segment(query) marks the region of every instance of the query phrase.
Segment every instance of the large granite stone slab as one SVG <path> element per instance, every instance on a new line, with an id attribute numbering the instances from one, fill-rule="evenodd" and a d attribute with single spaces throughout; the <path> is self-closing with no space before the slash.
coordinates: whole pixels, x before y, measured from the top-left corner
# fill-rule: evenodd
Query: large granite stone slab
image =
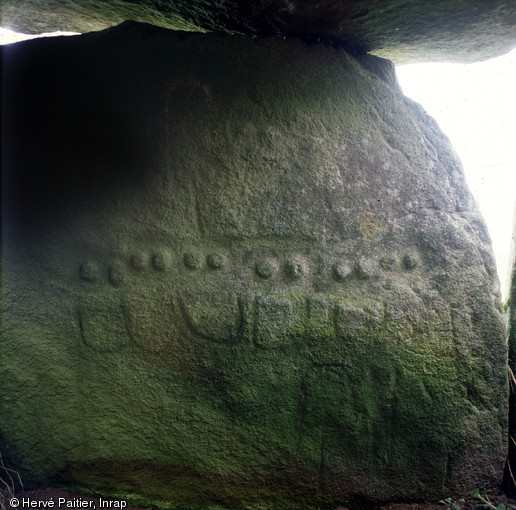
<path id="1" fill-rule="evenodd" d="M 471 1 L 467 0 L 349 0 L 337 2 L 333 0 L 226 0 L 222 1 L 192 0 L 159 1 L 151 0 L 37 0 L 2 0 L 2 26 L 29 33 L 49 32 L 58 30 L 84 32 L 106 28 L 127 20 L 142 21 L 177 30 L 211 31 L 252 36 L 271 35 L 280 38 L 304 38 L 308 40 L 330 42 L 357 54 L 371 52 L 399 63 L 433 61 L 471 62 L 499 56 L 516 46 L 516 3 L 512 0 Z"/>
<path id="2" fill-rule="evenodd" d="M 447 497 L 500 482 L 507 445 L 507 349 L 495 270 L 488 235 L 448 140 L 421 107 L 401 95 L 391 63 L 369 56 L 355 59 L 342 50 L 300 42 L 170 32 L 142 25 L 128 25 L 77 38 L 23 42 L 4 50 L 4 198 L 2 386 L 2 455 L 29 485 L 61 484 L 171 508 L 254 509 L 330 508 L 348 502 Z"/>

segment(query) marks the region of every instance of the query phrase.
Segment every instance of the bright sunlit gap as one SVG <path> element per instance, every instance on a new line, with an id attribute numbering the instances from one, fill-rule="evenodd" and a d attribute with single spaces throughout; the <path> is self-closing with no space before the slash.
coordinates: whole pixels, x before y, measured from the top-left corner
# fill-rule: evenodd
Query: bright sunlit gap
<path id="1" fill-rule="evenodd" d="M 398 78 L 405 94 L 421 104 L 436 121 L 450 139 L 462 162 L 469 187 L 476 199 L 490 232 L 504 299 L 508 296 L 510 251 L 513 212 L 516 208 L 516 96 L 514 92 L 516 84 L 516 49 L 506 55 L 484 62 L 466 65 L 458 64 L 414 64 L 397 67 Z M 71 32 L 60 32 L 38 35 L 19 34 L 0 27 L 0 45 L 40 36 L 65 35 L 76 35 Z"/>
<path id="2" fill-rule="evenodd" d="M 6 28 L 0 27 L 0 45 L 3 45 L 41 37 L 67 36 L 74 35 L 80 35 L 75 32 L 52 32 L 37 34 L 28 34 L 18 33 L 13 31 Z"/>
<path id="3" fill-rule="evenodd" d="M 516 94 L 516 49 L 506 55 L 486 61 L 467 65 L 459 64 L 414 64 L 397 67 L 398 79 L 405 94 L 422 105 L 429 114 L 435 118 L 441 128 L 450 139 L 462 162 L 469 187 L 477 202 L 490 232 L 504 299 L 508 297 L 510 252 L 513 212 L 516 205 Z"/>

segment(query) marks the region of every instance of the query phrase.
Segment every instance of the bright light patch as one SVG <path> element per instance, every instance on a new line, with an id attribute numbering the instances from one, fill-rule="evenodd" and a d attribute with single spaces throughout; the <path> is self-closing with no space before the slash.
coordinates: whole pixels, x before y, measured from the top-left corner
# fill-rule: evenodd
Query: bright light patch
<path id="1" fill-rule="evenodd" d="M 516 205 L 516 49 L 508 54 L 488 61 L 466 65 L 460 64 L 414 64 L 397 67 L 398 79 L 405 94 L 421 104 L 437 122 L 450 139 L 462 162 L 469 187 L 476 199 L 490 232 L 503 294 L 507 298 L 509 282 L 509 264 L 513 211 Z"/>
<path id="2" fill-rule="evenodd" d="M 9 44 L 25 40 L 43 37 L 65 36 L 76 35 L 80 35 L 75 32 L 53 32 L 38 34 L 28 34 L 18 33 L 8 29 L 0 27 L 0 45 Z"/>

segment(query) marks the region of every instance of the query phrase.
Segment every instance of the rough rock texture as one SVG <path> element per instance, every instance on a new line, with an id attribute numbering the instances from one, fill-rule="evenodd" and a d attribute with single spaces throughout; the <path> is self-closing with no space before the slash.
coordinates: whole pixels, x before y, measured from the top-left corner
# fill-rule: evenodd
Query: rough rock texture
<path id="1" fill-rule="evenodd" d="M 4 120 L 4 268 L 1 432 L 3 457 L 22 474 L 25 484 L 60 483 L 174 508 L 289 509 L 329 508 L 345 502 L 444 497 L 499 483 L 505 459 L 507 436 L 506 339 L 489 239 L 448 141 L 419 106 L 404 97 L 396 83 L 391 63 L 369 56 L 356 60 L 342 50 L 300 42 L 172 32 L 144 25 L 127 24 L 100 34 L 20 43 L 4 50 Z"/>
<path id="2" fill-rule="evenodd" d="M 511 469 L 506 471 L 506 483 L 512 494 L 516 494 L 516 445 L 514 441 L 516 438 L 516 342 L 516 208 L 513 223 L 512 252 L 512 264 L 510 270 L 509 297 L 505 305 L 505 314 L 507 323 L 507 327 L 509 350 L 509 374 L 511 386 L 509 420 L 510 426 L 509 433 L 512 438 L 509 442 L 509 465 Z"/>
<path id="3" fill-rule="evenodd" d="M 3 18 L 2 25 L 22 32 L 35 33 L 59 30 L 85 32 L 115 25 L 125 20 L 144 21 L 173 29 L 201 31 L 207 30 L 250 35 L 271 35 L 283 38 L 299 37 L 311 40 L 331 41 L 357 54 L 371 52 L 399 63 L 419 61 L 455 61 L 464 63 L 493 57 L 504 53 L 516 45 L 516 3 L 512 0 L 434 0 L 350 0 L 337 2 L 333 0 L 226 0 L 220 1 L 198 0 L 109 0 L 3 0 L 2 6 Z"/>

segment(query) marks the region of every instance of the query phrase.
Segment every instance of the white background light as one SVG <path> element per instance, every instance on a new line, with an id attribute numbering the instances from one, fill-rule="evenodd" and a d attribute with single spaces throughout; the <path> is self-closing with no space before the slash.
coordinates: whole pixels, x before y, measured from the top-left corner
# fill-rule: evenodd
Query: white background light
<path id="1" fill-rule="evenodd" d="M 53 32 L 38 34 L 28 34 L 18 33 L 8 29 L 0 27 L 0 45 L 10 44 L 16 42 L 41 37 L 65 36 L 72 35 L 80 35 L 75 32 Z"/>
<path id="2" fill-rule="evenodd" d="M 469 187 L 475 197 L 486 222 L 492 239 L 504 300 L 508 294 L 509 263 L 513 212 L 516 205 L 516 49 L 508 54 L 488 61 L 466 65 L 458 64 L 416 64 L 397 67 L 398 79 L 405 94 L 421 104 L 430 115 L 434 117 L 442 129 L 450 139 L 462 162 Z"/>

